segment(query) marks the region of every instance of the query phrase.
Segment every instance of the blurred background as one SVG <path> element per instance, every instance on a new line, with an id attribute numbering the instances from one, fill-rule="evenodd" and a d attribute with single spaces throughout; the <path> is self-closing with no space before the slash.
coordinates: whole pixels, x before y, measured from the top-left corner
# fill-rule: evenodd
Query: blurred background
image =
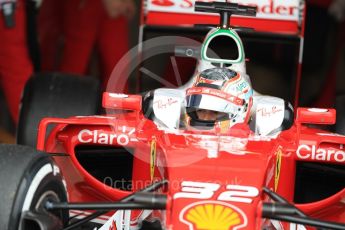
<path id="1" fill-rule="evenodd" d="M 15 143 L 16 128 L 18 124 L 20 100 L 25 83 L 36 73 L 46 73 L 50 72 L 71 74 L 83 76 L 87 75 L 100 80 L 100 90 L 105 90 L 113 68 L 119 61 L 131 48 L 136 47 L 141 39 L 147 40 L 161 35 L 176 35 L 185 36 L 200 41 L 207 31 L 203 30 L 185 31 L 161 30 L 148 30 L 144 37 L 140 33 L 140 24 L 142 8 L 142 1 L 134 0 L 0 0 L 1 7 L 0 26 L 0 143 Z M 307 9 L 301 84 L 299 100 L 299 106 L 324 107 L 334 107 L 336 96 L 345 94 L 345 22 L 345 0 L 310 0 L 305 2 Z M 295 94 L 294 90 L 296 81 L 292 73 L 296 71 L 299 47 L 294 40 L 287 40 L 275 38 L 263 43 L 244 33 L 244 42 L 246 55 L 249 60 L 247 64 L 247 72 L 251 77 L 254 89 L 261 93 L 280 97 L 293 103 Z M 170 58 L 172 54 L 154 57 L 144 63 L 147 69 L 175 84 L 174 79 L 170 76 L 173 71 L 173 67 Z M 114 91 L 134 93 L 160 87 L 162 82 L 143 77 L 138 81 L 136 73 L 130 73 L 131 78 L 118 90 L 115 85 Z M 183 82 L 187 81 L 194 71 L 196 61 L 179 57 L 175 60 Z"/>

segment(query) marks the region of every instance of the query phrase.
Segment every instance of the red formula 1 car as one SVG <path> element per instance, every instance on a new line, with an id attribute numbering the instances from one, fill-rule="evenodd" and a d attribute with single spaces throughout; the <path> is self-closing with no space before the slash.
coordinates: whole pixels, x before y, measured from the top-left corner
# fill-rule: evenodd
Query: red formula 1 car
<path id="1" fill-rule="evenodd" d="M 244 64 L 245 60 L 241 40 L 229 24 L 230 14 L 255 15 L 255 8 L 229 3 L 197 3 L 196 8 L 202 11 L 222 14 L 220 26 L 211 30 L 207 36 L 200 52 L 201 56 L 195 77 L 183 87 L 176 89 L 157 89 L 144 96 L 103 93 L 103 107 L 109 111 L 106 116 L 77 116 L 66 119 L 56 118 L 46 118 L 41 121 L 38 132 L 38 149 L 47 153 L 38 153 L 28 147 L 1 146 L 1 229 L 78 229 L 86 224 L 92 229 L 93 224 L 99 224 L 101 229 L 213 229 L 345 229 L 344 181 L 345 177 L 345 152 L 343 148 L 345 136 L 309 126 L 335 124 L 336 114 L 334 109 L 298 108 L 294 113 L 291 106 L 282 99 L 260 95 L 252 91 Z M 228 55 L 224 58 L 208 50 L 219 39 L 229 41 L 236 55 Z M 203 110 L 223 109 L 227 113 L 216 113 L 216 119 L 202 119 L 199 110 L 189 111 L 193 103 Z M 193 113 L 200 119 L 193 124 Z M 225 80 L 225 90 L 220 90 Z M 205 99 L 209 102 L 205 105 L 201 102 Z"/>

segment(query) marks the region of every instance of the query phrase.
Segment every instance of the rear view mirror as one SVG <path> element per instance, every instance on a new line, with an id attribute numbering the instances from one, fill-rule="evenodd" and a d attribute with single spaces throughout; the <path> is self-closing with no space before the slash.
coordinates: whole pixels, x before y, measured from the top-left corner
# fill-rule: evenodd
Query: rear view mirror
<path id="1" fill-rule="evenodd" d="M 133 95 L 121 94 L 105 92 L 103 95 L 102 106 L 107 109 L 131 110 L 136 111 L 141 111 L 142 105 L 142 97 L 139 95 Z"/>
<path id="2" fill-rule="evenodd" d="M 331 109 L 311 108 L 298 108 L 297 111 L 296 120 L 295 118 L 296 123 L 300 123 L 300 124 L 304 123 L 311 124 L 326 124 L 330 125 L 335 124 L 336 120 L 336 111 L 335 109 Z"/>

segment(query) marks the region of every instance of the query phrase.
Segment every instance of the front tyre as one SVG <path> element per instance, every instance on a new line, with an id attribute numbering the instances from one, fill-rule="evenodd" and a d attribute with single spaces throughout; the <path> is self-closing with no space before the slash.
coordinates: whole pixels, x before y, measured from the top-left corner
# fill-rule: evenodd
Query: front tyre
<path id="1" fill-rule="evenodd" d="M 26 84 L 23 94 L 17 131 L 17 144 L 26 145 L 34 147 L 37 145 L 37 132 L 39 123 L 42 119 L 47 117 L 64 118 L 75 116 L 82 116 L 95 115 L 99 113 L 101 95 L 98 80 L 91 77 L 86 77 L 57 73 L 46 73 L 42 74 L 37 74 L 30 78 Z M 48 134 L 50 129 L 48 128 Z"/>
<path id="2" fill-rule="evenodd" d="M 58 211 L 50 212 L 45 209 L 45 205 L 46 201 L 59 202 L 67 202 L 67 193 L 59 169 L 48 154 L 38 152 L 31 148 L 22 146 L 12 145 L 0 145 L 0 229 L 7 230 L 26 230 L 61 229 L 68 221 L 68 211 Z"/>

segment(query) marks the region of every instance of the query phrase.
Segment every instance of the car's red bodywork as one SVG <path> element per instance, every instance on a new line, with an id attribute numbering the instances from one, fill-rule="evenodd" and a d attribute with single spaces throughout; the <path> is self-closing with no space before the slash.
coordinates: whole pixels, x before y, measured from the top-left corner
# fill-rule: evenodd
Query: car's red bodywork
<path id="1" fill-rule="evenodd" d="M 248 124 L 236 125 L 225 133 L 218 130 L 207 131 L 195 130 L 171 130 L 163 129 L 143 114 L 141 95 L 118 95 L 114 97 L 106 92 L 103 97 L 103 107 L 109 111 L 106 116 L 74 117 L 66 119 L 46 118 L 41 121 L 38 132 L 38 149 L 53 154 L 55 160 L 59 166 L 66 181 L 70 202 L 84 203 L 89 202 L 112 202 L 117 201 L 151 184 L 155 181 L 167 180 L 169 184 L 158 191 L 168 196 L 166 210 L 149 212 L 148 218 L 159 219 L 164 229 L 264 229 L 304 229 L 309 227 L 262 218 L 263 202 L 270 202 L 271 198 L 263 192 L 263 188 L 267 187 L 295 205 L 306 214 L 317 219 L 345 223 L 345 189 L 339 189 L 310 202 L 295 203 L 296 194 L 297 166 L 299 162 L 309 162 L 328 165 L 345 165 L 345 152 L 343 148 L 345 137 L 319 129 L 309 127 L 309 124 L 318 125 L 334 124 L 336 117 L 335 109 L 318 109 L 298 108 L 295 112 L 294 124 L 291 128 L 282 131 L 276 136 L 260 136 L 251 131 Z M 80 155 L 86 153 L 77 149 L 101 149 L 98 153 L 102 153 L 102 147 L 121 149 L 122 153 L 133 156 L 129 170 L 130 177 L 123 177 L 130 180 L 131 190 L 120 189 L 115 185 L 122 176 L 97 178 L 80 160 Z M 298 99 L 304 30 L 304 4 L 300 4 L 299 10 L 295 21 L 282 21 L 266 23 L 266 19 L 253 20 L 255 27 L 264 31 L 293 34 L 301 39 L 296 85 L 296 99 Z M 194 23 L 205 16 L 169 13 L 177 20 L 167 19 L 167 11 L 158 12 L 149 10 L 143 13 L 142 24 L 154 25 L 169 24 L 180 24 L 179 18 L 183 18 L 183 22 Z M 144 211 L 131 211 L 131 226 L 137 226 L 140 221 L 147 216 Z M 273 104 L 271 110 L 264 111 L 262 115 L 269 117 L 276 112 Z M 246 18 L 237 18 L 234 22 L 253 22 Z M 172 1 L 149 1 L 153 4 Z M 48 136 L 46 130 L 55 124 Z"/>
<path id="2" fill-rule="evenodd" d="M 114 101 L 106 93 L 103 99 L 105 108 L 132 109 L 132 112 L 124 111 L 106 116 L 76 117 L 65 119 L 46 118 L 39 124 L 38 149 L 51 153 L 56 153 L 54 158 L 61 169 L 67 184 L 70 202 L 116 201 L 158 180 L 166 179 L 170 182 L 162 192 L 168 195 L 167 211 L 163 212 L 155 212 L 151 215 L 159 215 L 167 229 L 217 229 L 221 227 L 212 228 L 212 224 L 220 223 L 223 217 L 229 225 L 223 229 L 260 229 L 269 222 L 261 218 L 262 202 L 269 201 L 269 197 L 262 192 L 262 187 L 268 187 L 290 201 L 294 201 L 296 170 L 296 161 L 306 161 L 330 164 L 345 164 L 345 153 L 343 149 L 345 137 L 305 126 L 304 124 L 331 124 L 335 122 L 335 109 L 323 110 L 300 108 L 296 111 L 294 125 L 288 130 L 283 131 L 275 138 L 257 136 L 244 125 L 230 130 L 228 134 L 211 133 L 196 130 L 192 131 L 170 132 L 160 129 L 142 114 L 140 96 L 119 97 Z M 125 191 L 114 188 L 98 180 L 79 163 L 74 150 L 79 146 L 115 146 L 133 149 L 132 191 Z M 343 202 L 345 195 L 344 189 L 329 197 L 313 203 L 295 204 L 303 211 L 312 217 L 339 222 L 345 222 L 345 206 Z M 284 229 L 295 229 L 296 225 L 287 223 L 277 223 L 284 225 Z M 51 123 L 56 125 L 46 139 L 46 130 Z M 140 212 L 132 212 L 132 220 L 136 219 Z M 197 219 L 207 220 L 205 223 Z"/>

